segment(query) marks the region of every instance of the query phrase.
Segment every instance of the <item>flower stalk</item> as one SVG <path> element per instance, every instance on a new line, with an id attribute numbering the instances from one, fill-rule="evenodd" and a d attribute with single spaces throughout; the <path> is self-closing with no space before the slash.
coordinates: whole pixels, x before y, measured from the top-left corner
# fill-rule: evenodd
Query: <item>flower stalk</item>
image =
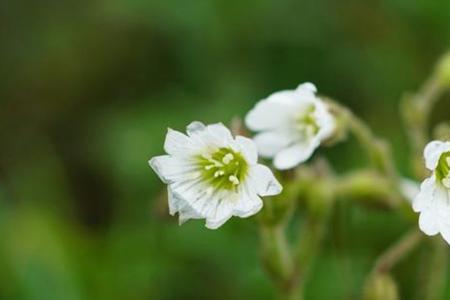
<path id="1" fill-rule="evenodd" d="M 425 284 L 425 294 L 423 298 L 425 300 L 437 300 L 442 299 L 446 280 L 447 276 L 448 252 L 447 245 L 439 239 L 433 239 L 431 242 L 431 260 L 428 267 L 426 271 L 428 275 Z"/>
<path id="2" fill-rule="evenodd" d="M 437 64 L 433 73 L 425 82 L 417 94 L 406 94 L 403 98 L 401 104 L 401 113 L 402 113 L 406 131 L 408 135 L 412 152 L 412 167 L 416 176 L 420 178 L 424 176 L 425 170 L 422 163 L 422 150 L 429 140 L 429 122 L 432 110 L 435 105 L 444 91 L 450 87 L 450 80 L 447 78 L 450 73 L 450 53 L 447 53 Z"/>
<path id="3" fill-rule="evenodd" d="M 382 174 L 386 175 L 395 183 L 398 178 L 395 166 L 388 144 L 375 136 L 369 126 L 359 118 L 351 111 L 330 98 L 325 98 L 333 114 L 334 113 L 341 124 L 339 128 L 344 131 L 348 131 L 352 133 L 367 153 L 374 169 Z"/>
<path id="4" fill-rule="evenodd" d="M 417 229 L 413 229 L 407 233 L 398 241 L 384 252 L 377 260 L 373 269 L 373 273 L 386 273 L 390 271 L 400 260 L 404 258 L 419 244 L 423 237 L 423 236 Z"/>

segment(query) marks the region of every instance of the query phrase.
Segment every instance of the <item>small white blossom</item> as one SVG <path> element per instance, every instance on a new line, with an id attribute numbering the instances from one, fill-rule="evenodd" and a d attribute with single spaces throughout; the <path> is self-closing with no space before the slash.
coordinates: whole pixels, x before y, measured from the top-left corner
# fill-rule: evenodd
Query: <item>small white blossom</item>
<path id="1" fill-rule="evenodd" d="M 326 105 L 316 96 L 316 87 L 310 83 L 300 84 L 296 90 L 287 90 L 274 93 L 265 99 L 261 100 L 247 115 L 245 121 L 248 128 L 254 131 L 261 132 L 253 138 L 258 147 L 258 151 L 263 157 L 274 158 L 274 164 L 276 168 L 282 170 L 292 168 L 305 161 L 309 158 L 322 141 L 330 137 L 335 127 L 334 117 L 329 112 Z"/>
<path id="2" fill-rule="evenodd" d="M 180 132 L 169 129 L 166 138 L 164 148 L 168 155 L 156 156 L 148 162 L 164 183 L 168 184 L 169 206 L 170 215 L 173 215 L 178 212 L 180 225 L 189 219 L 206 219 L 206 227 L 216 229 L 226 222 L 231 216 L 248 217 L 256 213 L 261 209 L 263 204 L 260 196 L 267 196 L 279 194 L 282 188 L 269 168 L 257 163 L 257 151 L 256 146 L 252 140 L 241 136 L 233 137 L 228 129 L 222 124 L 205 125 L 199 122 L 193 122 L 187 128 L 187 135 Z"/>
<path id="3" fill-rule="evenodd" d="M 445 240 L 450 244 L 450 142 L 432 141 L 425 148 L 424 153 L 426 168 L 433 172 L 431 176 L 423 181 L 420 187 L 420 192 L 415 198 L 413 204 L 413 210 L 420 213 L 419 222 L 420 229 L 426 234 L 432 236 L 440 233 Z"/>

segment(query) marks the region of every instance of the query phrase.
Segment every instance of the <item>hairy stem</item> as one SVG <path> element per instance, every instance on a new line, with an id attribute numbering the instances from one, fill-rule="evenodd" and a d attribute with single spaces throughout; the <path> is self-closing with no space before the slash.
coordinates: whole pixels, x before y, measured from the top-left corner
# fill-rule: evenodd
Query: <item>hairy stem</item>
<path id="1" fill-rule="evenodd" d="M 439 237 L 432 240 L 432 244 L 431 255 L 429 265 L 427 272 L 427 280 L 425 284 L 425 297 L 422 299 L 429 300 L 437 300 L 442 299 L 443 295 L 443 291 L 445 287 L 448 257 L 448 253 L 447 246 Z"/>
<path id="2" fill-rule="evenodd" d="M 266 269 L 271 277 L 279 287 L 284 288 L 292 273 L 292 261 L 289 246 L 282 226 L 278 225 L 263 224 L 260 229 L 260 233 L 263 250 L 263 261 Z"/>
<path id="3" fill-rule="evenodd" d="M 429 134 L 428 130 L 430 114 L 434 105 L 442 92 L 441 86 L 438 80 L 433 76 L 426 82 L 424 86 L 418 94 L 405 96 L 402 103 L 402 112 L 412 151 L 412 167 L 414 172 L 417 177 L 423 177 L 425 173 L 422 160 L 422 153 L 425 146 L 429 139 Z"/>
<path id="4" fill-rule="evenodd" d="M 437 65 L 433 73 L 416 94 L 408 94 L 403 97 L 401 104 L 401 111 L 409 139 L 412 150 L 412 165 L 415 175 L 420 178 L 424 177 L 425 171 L 422 161 L 422 152 L 426 144 L 429 140 L 429 120 L 434 106 L 448 86 L 442 76 L 442 71 L 443 67 L 448 67 L 442 65 L 443 61 L 441 60 Z"/>
<path id="5" fill-rule="evenodd" d="M 284 300 L 298 299 L 295 294 L 295 290 L 296 281 L 294 277 L 294 265 L 290 245 L 286 236 L 286 227 L 290 220 L 292 215 L 292 211 L 295 207 L 295 201 L 293 201 L 291 194 L 285 191 L 282 197 L 265 199 L 265 203 L 264 208 L 260 215 L 260 237 L 262 249 L 262 259 L 263 267 L 276 288 L 277 294 L 277 299 Z"/>
<path id="6" fill-rule="evenodd" d="M 390 271 L 395 264 L 396 264 L 418 245 L 421 240 L 423 236 L 418 230 L 414 229 L 409 232 L 397 242 L 385 251 L 377 260 L 374 267 L 373 272 L 376 273 L 385 273 Z"/>
<path id="7" fill-rule="evenodd" d="M 326 99 L 329 104 L 330 110 L 335 114 L 337 119 L 341 122 L 341 126 L 350 131 L 356 138 L 361 145 L 365 150 L 369 157 L 375 170 L 389 177 L 394 184 L 398 181 L 398 178 L 395 165 L 388 144 L 375 136 L 369 126 L 354 114 L 347 108 L 328 98 Z"/>
<path id="8" fill-rule="evenodd" d="M 316 258 L 320 253 L 321 247 L 326 230 L 327 222 L 329 213 L 327 211 L 320 215 L 308 215 L 302 231 L 301 230 L 302 235 L 296 255 L 296 275 L 298 278 L 298 284 L 297 288 L 298 294 L 303 296 L 304 292 L 304 287 Z"/>
<path id="9" fill-rule="evenodd" d="M 394 203 L 396 204 L 403 201 L 402 196 L 393 189 L 391 183 L 387 178 L 372 170 L 359 170 L 340 176 L 334 180 L 333 190 L 336 197 L 346 198 L 360 200 L 364 201 L 365 203 L 383 207 L 392 208 Z"/>

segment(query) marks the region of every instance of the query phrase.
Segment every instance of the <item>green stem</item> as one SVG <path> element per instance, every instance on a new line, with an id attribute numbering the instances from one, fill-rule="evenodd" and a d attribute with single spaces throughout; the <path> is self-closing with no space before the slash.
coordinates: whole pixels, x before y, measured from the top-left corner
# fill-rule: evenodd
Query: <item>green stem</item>
<path id="1" fill-rule="evenodd" d="M 386 273 L 390 271 L 394 265 L 395 265 L 417 246 L 422 239 L 423 235 L 416 229 L 414 229 L 409 232 L 380 256 L 376 262 L 373 273 Z"/>
<path id="2" fill-rule="evenodd" d="M 292 212 L 295 207 L 295 202 L 291 193 L 286 190 L 283 194 L 275 198 L 268 198 L 264 200 L 265 203 L 263 211 L 259 214 L 260 227 L 260 236 L 262 252 L 262 259 L 263 267 L 276 288 L 277 294 L 277 299 L 284 300 L 298 299 L 295 295 L 295 287 L 296 281 L 294 277 L 293 260 L 289 243 L 286 236 L 286 227 L 292 216 Z"/>
<path id="3" fill-rule="evenodd" d="M 297 287 L 297 295 L 304 296 L 304 286 L 307 281 L 316 258 L 320 253 L 328 222 L 334 198 L 331 193 L 331 179 L 329 178 L 320 180 L 318 177 L 310 184 L 305 196 L 307 207 L 307 211 L 305 215 L 305 220 L 298 235 L 299 239 L 295 256 L 295 272 L 298 282 Z"/>
<path id="4" fill-rule="evenodd" d="M 429 131 L 428 133 L 430 115 L 434 106 L 444 92 L 446 87 L 441 77 L 440 70 L 440 66 L 438 65 L 433 74 L 424 84 L 418 93 L 405 95 L 401 103 L 401 110 L 412 150 L 412 167 L 417 177 L 422 178 L 425 174 L 425 170 L 423 166 L 422 155 L 423 150 L 426 144 L 429 140 Z"/>
<path id="5" fill-rule="evenodd" d="M 375 169 L 379 171 L 381 174 L 385 174 L 387 176 L 395 182 L 397 181 L 396 169 L 392 159 L 390 150 L 388 144 L 382 140 L 377 138 L 372 132 L 368 126 L 360 119 L 353 114 L 354 113 L 348 112 L 348 124 L 349 128 L 369 155 L 370 158 Z"/>
<path id="6" fill-rule="evenodd" d="M 438 96 L 441 92 L 439 86 L 438 81 L 433 80 L 425 85 L 427 91 L 418 95 L 412 96 L 408 96 L 404 98 L 403 111 L 404 118 L 412 150 L 412 167 L 417 177 L 423 177 L 425 173 L 425 170 L 423 166 L 422 153 L 425 146 L 429 140 L 428 125 L 432 106 L 434 105 Z"/>
<path id="7" fill-rule="evenodd" d="M 302 238 L 300 241 L 296 256 L 296 261 L 295 265 L 297 266 L 296 275 L 299 279 L 297 289 L 297 293 L 303 296 L 304 292 L 304 286 L 308 278 L 315 261 L 320 252 L 322 243 L 326 230 L 327 222 L 329 213 L 327 212 L 322 215 L 308 215 L 302 231 Z"/>
<path id="8" fill-rule="evenodd" d="M 441 239 L 441 237 L 436 237 L 431 241 L 432 245 L 431 254 L 429 262 L 429 268 L 427 274 L 427 279 L 425 285 L 425 295 L 424 300 L 436 300 L 443 299 L 443 291 L 445 287 L 447 267 L 448 263 L 448 251 L 447 246 Z"/>
<path id="9" fill-rule="evenodd" d="M 369 157 L 375 170 L 386 176 L 395 184 L 398 182 L 398 178 L 395 165 L 388 144 L 374 135 L 369 126 L 349 110 L 349 109 L 330 99 L 327 99 L 331 110 L 336 116 L 338 120 L 342 123 L 341 126 L 353 133 L 353 134 L 361 145 L 365 150 Z"/>
<path id="10" fill-rule="evenodd" d="M 268 273 L 278 287 L 285 289 L 285 286 L 290 279 L 292 272 L 292 261 L 289 247 L 282 225 L 262 224 L 260 230 L 260 234 L 262 243 L 263 255 L 263 262 Z"/>
<path id="11" fill-rule="evenodd" d="M 333 191 L 335 193 L 335 197 L 361 200 L 366 203 L 384 207 L 392 208 L 394 204 L 400 203 L 404 200 L 401 195 L 392 189 L 392 185 L 389 180 L 389 179 L 371 170 L 361 170 L 359 171 L 354 171 L 348 174 L 340 176 L 334 180 Z"/>

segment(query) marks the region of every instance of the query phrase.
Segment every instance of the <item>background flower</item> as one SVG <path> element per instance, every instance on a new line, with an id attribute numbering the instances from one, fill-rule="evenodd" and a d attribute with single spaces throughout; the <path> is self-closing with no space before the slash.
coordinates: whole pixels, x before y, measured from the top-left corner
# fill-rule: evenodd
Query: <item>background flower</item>
<path id="1" fill-rule="evenodd" d="M 420 187 L 420 192 L 414 200 L 413 205 L 414 210 L 420 213 L 419 222 L 420 229 L 426 234 L 431 236 L 440 233 L 445 240 L 450 244 L 450 186 L 448 180 L 450 173 L 450 142 L 432 141 L 425 147 L 424 154 L 426 167 L 433 172 L 431 176 L 423 181 Z"/>
<path id="2" fill-rule="evenodd" d="M 274 93 L 265 99 L 260 101 L 256 105 L 247 115 L 245 121 L 248 128 L 259 133 L 254 138 L 255 143 L 257 144 L 259 153 L 265 157 L 274 158 L 274 163 L 275 167 L 282 170 L 292 168 L 308 159 L 324 139 L 328 138 L 333 131 L 335 125 L 333 117 L 328 111 L 326 105 L 315 95 L 316 91 L 316 87 L 310 83 L 300 84 L 296 90 L 287 90 Z"/>

